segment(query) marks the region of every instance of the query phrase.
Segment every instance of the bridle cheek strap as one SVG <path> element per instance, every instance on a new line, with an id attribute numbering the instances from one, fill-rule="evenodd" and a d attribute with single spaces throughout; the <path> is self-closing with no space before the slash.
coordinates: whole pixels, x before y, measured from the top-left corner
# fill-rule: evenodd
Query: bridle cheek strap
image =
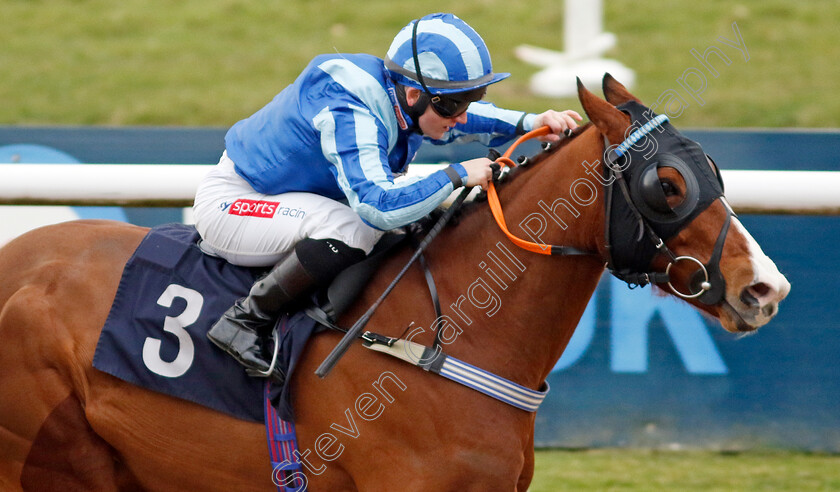
<path id="1" fill-rule="evenodd" d="M 692 290 L 702 292 L 698 297 L 699 301 L 707 305 L 715 305 L 724 300 L 726 292 L 726 282 L 720 268 L 720 264 L 726 237 L 734 214 L 724 200 L 725 205 L 729 211 L 727 217 L 716 241 L 712 255 L 709 260 L 704 269 L 698 269 L 692 276 L 690 282 Z M 705 277 L 705 286 L 704 281 L 701 275 Z"/>

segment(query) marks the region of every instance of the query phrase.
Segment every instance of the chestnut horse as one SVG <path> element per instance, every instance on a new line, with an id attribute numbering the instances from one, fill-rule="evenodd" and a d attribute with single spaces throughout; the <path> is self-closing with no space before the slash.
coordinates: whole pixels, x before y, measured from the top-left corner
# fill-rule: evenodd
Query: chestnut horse
<path id="1" fill-rule="evenodd" d="M 10 242 L 0 252 L 0 490 L 210 490 L 273 490 L 264 428 L 185 401 L 136 387 L 91 367 L 95 346 L 115 294 L 123 267 L 148 230 L 139 227 L 103 221 L 78 221 L 37 229 Z M 542 242 L 573 247 L 590 255 L 548 256 L 517 249 L 500 230 L 485 203 L 470 204 L 455 227 L 447 227 L 424 253 L 436 280 L 444 314 L 454 321 L 441 336 L 447 354 L 532 389 L 539 389 L 562 354 L 608 262 L 615 260 L 604 235 L 606 207 L 594 174 L 603 172 L 604 148 L 625 142 L 632 118 L 615 107 L 637 99 L 611 77 L 604 78 L 605 102 L 580 86 L 579 99 L 591 123 L 509 179 L 498 191 L 508 224 L 521 224 Z M 313 373 L 341 336 L 331 332 L 314 337 L 293 377 L 294 409 L 307 490 L 329 491 L 428 490 L 450 491 L 527 490 L 533 474 L 534 414 L 506 404 L 397 359 L 353 345 L 329 376 L 319 380 Z M 650 270 L 670 275 L 647 277 L 667 293 L 682 292 L 687 301 L 716 319 L 730 332 L 753 331 L 771 320 L 790 286 L 721 199 L 715 198 L 658 249 Z M 411 327 L 414 343 L 433 344 L 435 313 L 420 269 L 412 268 L 372 317 L 368 329 L 397 338 Z M 412 253 L 405 249 L 387 261 L 339 324 L 348 326 L 372 304 Z M 664 165 L 656 173 L 667 204 L 676 210 L 688 192 L 689 178 Z M 702 302 L 699 296 L 707 285 L 724 290 L 711 302 Z M 698 265 L 716 263 L 716 267 L 696 281 Z M 558 206 L 558 202 L 574 205 L 575 213 Z M 534 213 L 546 219 L 538 229 Z"/>

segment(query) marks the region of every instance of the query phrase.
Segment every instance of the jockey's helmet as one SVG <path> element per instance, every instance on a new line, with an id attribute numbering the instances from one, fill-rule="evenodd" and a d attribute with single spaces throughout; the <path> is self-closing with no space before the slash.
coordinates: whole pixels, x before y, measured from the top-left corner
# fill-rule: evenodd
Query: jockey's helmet
<path id="1" fill-rule="evenodd" d="M 435 102 L 436 96 L 476 91 L 508 77 L 510 73 L 493 73 L 490 55 L 485 43 L 474 29 L 453 14 L 434 13 L 412 21 L 399 32 L 391 44 L 384 61 L 390 77 L 398 84 L 423 90 Z M 443 97 L 450 100 L 458 98 Z"/>

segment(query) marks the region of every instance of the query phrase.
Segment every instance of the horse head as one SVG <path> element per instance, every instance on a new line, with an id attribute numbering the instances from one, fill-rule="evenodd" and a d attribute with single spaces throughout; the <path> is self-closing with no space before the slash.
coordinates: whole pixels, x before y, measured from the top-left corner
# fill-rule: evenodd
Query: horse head
<path id="1" fill-rule="evenodd" d="M 687 138 L 672 126 L 665 115 L 658 115 L 645 106 L 621 84 L 608 74 L 603 79 L 604 100 L 594 95 L 578 82 L 579 99 L 585 112 L 603 139 L 605 149 L 601 166 L 601 178 L 605 193 L 604 238 L 599 250 L 611 272 L 632 285 L 654 284 L 719 319 L 723 327 L 730 332 L 751 332 L 770 321 L 778 313 L 778 304 L 789 294 L 790 284 L 743 226 L 726 201 L 720 172 L 714 162 L 697 143 Z"/>

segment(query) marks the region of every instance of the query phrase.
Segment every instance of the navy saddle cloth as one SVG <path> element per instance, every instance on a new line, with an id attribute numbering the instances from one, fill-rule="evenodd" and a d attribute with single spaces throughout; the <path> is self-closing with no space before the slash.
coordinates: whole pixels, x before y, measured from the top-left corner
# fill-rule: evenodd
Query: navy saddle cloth
<path id="1" fill-rule="evenodd" d="M 203 405 L 241 419 L 257 422 L 263 422 L 263 380 L 247 376 L 242 366 L 206 339 L 207 330 L 235 300 L 246 295 L 254 281 L 264 270 L 238 267 L 202 253 L 197 244 L 199 236 L 193 227 L 180 224 L 168 224 L 151 229 L 126 265 L 114 301 L 97 345 L 93 364 L 95 368 L 133 384 Z M 278 364 L 290 375 L 306 343 L 319 325 L 301 312 L 279 320 L 280 344 Z M 282 388 L 272 388 L 272 400 L 283 420 L 293 421 L 288 383 Z"/>

